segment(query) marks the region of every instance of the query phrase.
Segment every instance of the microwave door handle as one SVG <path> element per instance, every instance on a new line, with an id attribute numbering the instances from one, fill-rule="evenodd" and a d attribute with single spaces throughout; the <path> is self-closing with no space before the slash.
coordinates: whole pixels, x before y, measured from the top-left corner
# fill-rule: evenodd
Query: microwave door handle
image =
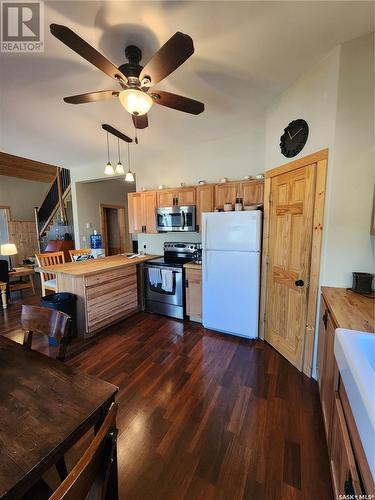
<path id="1" fill-rule="evenodd" d="M 183 211 L 181 212 L 182 218 L 182 229 L 184 229 L 186 224 L 185 212 Z"/>

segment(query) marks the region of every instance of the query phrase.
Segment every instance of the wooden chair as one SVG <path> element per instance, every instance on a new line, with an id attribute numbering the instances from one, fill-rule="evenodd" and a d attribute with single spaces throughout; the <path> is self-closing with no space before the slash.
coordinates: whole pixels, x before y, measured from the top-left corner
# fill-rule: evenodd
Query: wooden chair
<path id="1" fill-rule="evenodd" d="M 61 264 L 65 263 L 64 252 L 61 251 L 57 252 L 48 252 L 35 255 L 37 261 L 38 267 L 47 267 L 53 265 Z M 42 292 L 42 296 L 46 295 L 46 290 L 50 290 L 55 291 L 57 290 L 56 278 L 55 274 L 42 271 L 40 272 L 41 280 Z"/>
<path id="2" fill-rule="evenodd" d="M 71 342 L 71 320 L 70 316 L 60 311 L 44 307 L 27 305 L 22 305 L 21 321 L 22 327 L 24 330 L 24 339 L 23 344 L 26 349 L 31 349 L 33 337 L 33 333 L 35 332 L 47 335 L 57 340 L 59 345 L 56 359 L 60 361 L 64 361 L 68 344 Z"/>
<path id="3" fill-rule="evenodd" d="M 91 249 L 75 249 L 73 250 L 69 250 L 69 254 L 72 261 L 76 260 L 75 259 L 75 257 L 78 257 L 84 255 L 90 255 L 91 253 Z"/>
<path id="4" fill-rule="evenodd" d="M 45 499 L 54 500 L 76 500 L 81 499 L 118 500 L 117 451 L 117 440 L 116 417 L 118 405 L 113 402 L 102 425 L 90 445 L 66 478 L 53 493 L 42 479 L 28 492 L 24 498 L 28 500 L 41 500 Z"/>

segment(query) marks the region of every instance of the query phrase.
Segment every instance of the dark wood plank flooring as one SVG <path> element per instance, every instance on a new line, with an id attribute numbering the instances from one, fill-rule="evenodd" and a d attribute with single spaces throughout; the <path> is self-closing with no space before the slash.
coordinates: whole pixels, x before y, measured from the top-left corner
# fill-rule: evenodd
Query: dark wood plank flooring
<path id="1" fill-rule="evenodd" d="M 119 386 L 118 442 L 120 497 L 129 500 L 209 499 L 222 500 L 280 500 L 333 499 L 327 450 L 316 382 L 302 375 L 265 342 L 247 341 L 206 331 L 198 324 L 177 321 L 160 316 L 139 313 L 85 342 L 77 340 L 71 348 L 67 358 L 69 364 Z M 18 341 L 23 340 L 19 322 L 21 301 L 12 304 L 7 311 L 0 311 L 0 333 Z M 42 339 L 35 346 L 52 357 L 55 352 Z M 23 302 L 38 303 L 37 297 L 27 297 Z"/>

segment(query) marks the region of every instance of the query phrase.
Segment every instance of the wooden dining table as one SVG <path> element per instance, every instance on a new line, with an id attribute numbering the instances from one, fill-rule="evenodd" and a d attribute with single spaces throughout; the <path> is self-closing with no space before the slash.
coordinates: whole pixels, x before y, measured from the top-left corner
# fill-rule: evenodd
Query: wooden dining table
<path id="1" fill-rule="evenodd" d="M 18 499 L 30 489 L 50 467 L 63 458 L 64 454 L 92 427 L 98 428 L 103 420 L 118 390 L 116 386 L 88 375 L 35 351 L 25 350 L 23 346 L 5 337 L 0 336 L 0 499 Z"/>

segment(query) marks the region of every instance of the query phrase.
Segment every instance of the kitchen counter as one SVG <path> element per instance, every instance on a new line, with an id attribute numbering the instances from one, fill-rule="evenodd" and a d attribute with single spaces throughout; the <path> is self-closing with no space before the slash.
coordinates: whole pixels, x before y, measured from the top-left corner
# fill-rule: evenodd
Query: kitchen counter
<path id="1" fill-rule="evenodd" d="M 202 269 L 202 265 L 194 262 L 187 262 L 189 263 L 185 263 L 183 267 L 186 269 L 200 270 Z"/>
<path id="2" fill-rule="evenodd" d="M 147 255 L 135 258 L 118 255 L 101 258 L 78 262 L 73 262 L 40 268 L 41 271 L 45 271 L 56 275 L 57 292 L 68 292 L 76 295 L 76 322 L 78 335 L 88 337 L 107 327 L 120 321 L 141 309 L 142 299 L 142 282 L 140 264 L 156 257 L 155 255 Z"/>
<path id="3" fill-rule="evenodd" d="M 370 297 L 365 296 L 344 288 L 322 287 L 322 294 L 329 310 L 336 327 L 365 332 L 375 333 L 375 299 Z"/>
<path id="4" fill-rule="evenodd" d="M 113 270 L 137 264 L 159 257 L 158 255 L 145 255 L 141 257 L 131 258 L 120 255 L 111 256 L 97 259 L 90 259 L 85 261 L 75 262 L 71 262 L 45 267 L 41 267 L 38 269 L 57 274 L 62 274 L 71 276 L 80 277 L 98 274 L 105 272 L 109 270 Z"/>

